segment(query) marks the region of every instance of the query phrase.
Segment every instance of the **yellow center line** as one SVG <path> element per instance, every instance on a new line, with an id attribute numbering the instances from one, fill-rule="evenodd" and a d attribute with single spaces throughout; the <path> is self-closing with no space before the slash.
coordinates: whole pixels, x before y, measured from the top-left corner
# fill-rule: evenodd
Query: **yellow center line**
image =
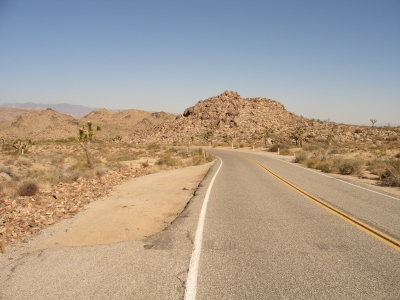
<path id="1" fill-rule="evenodd" d="M 243 157 L 256 164 L 284 183 L 303 196 L 308 199 L 314 202 L 325 209 L 356 227 L 367 233 L 377 239 L 396 250 L 400 252 L 400 241 L 395 239 L 357 219 L 338 209 L 329 204 L 322 200 L 312 195 L 284 179 L 261 164 L 254 160 L 248 157 Z"/>

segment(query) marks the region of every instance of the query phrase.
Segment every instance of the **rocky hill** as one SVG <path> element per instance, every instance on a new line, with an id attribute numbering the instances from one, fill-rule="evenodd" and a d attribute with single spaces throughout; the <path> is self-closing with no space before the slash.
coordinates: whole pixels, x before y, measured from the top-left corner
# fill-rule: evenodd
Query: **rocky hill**
<path id="1" fill-rule="evenodd" d="M 19 116 L 25 113 L 33 111 L 37 111 L 38 110 L 28 109 L 17 108 L 7 107 L 0 107 L 0 130 L 2 130 L 10 126 L 15 119 Z"/>
<path id="2" fill-rule="evenodd" d="M 76 136 L 79 125 L 90 120 L 94 125 L 101 125 L 103 130 L 98 134 L 97 138 L 109 141 L 121 141 L 135 143 L 210 143 L 254 143 L 268 145 L 279 143 L 294 144 L 318 142 L 329 143 L 336 141 L 340 142 L 373 143 L 377 145 L 383 142 L 400 139 L 399 134 L 400 128 L 387 126 L 381 127 L 349 125 L 312 119 L 307 119 L 287 111 L 281 103 L 267 98 L 242 98 L 238 93 L 231 91 L 226 91 L 222 94 L 201 101 L 178 116 L 163 112 L 152 113 L 134 109 L 112 112 L 105 109 L 99 109 L 88 114 L 79 120 L 67 115 L 61 114 L 49 109 L 19 115 L 9 127 L 0 131 L 0 136 L 11 136 L 20 138 L 41 139 L 58 139 Z"/>
<path id="3" fill-rule="evenodd" d="M 9 119 L 3 122 L 8 126 L 4 126 L 0 132 L 0 136 L 13 138 L 30 139 L 36 140 L 41 139 L 64 139 L 70 137 L 77 137 L 80 124 L 90 121 L 95 125 L 101 125 L 103 130 L 96 136 L 100 139 L 111 140 L 121 140 L 123 136 L 135 135 L 137 131 L 143 131 L 172 119 L 176 119 L 174 115 L 163 112 L 158 112 L 152 113 L 133 109 L 115 112 L 111 112 L 105 109 L 96 110 L 90 113 L 79 120 L 71 116 L 57 112 L 49 108 L 45 110 L 31 111 L 19 109 L 20 114 L 10 115 Z M 13 112 L 18 109 L 12 108 L 4 108 L 4 110 L 12 110 Z"/>
<path id="4" fill-rule="evenodd" d="M 241 98 L 238 93 L 231 91 L 226 91 L 220 95 L 199 101 L 196 105 L 185 110 L 183 114 L 170 121 L 164 123 L 130 137 L 133 142 L 190 143 L 209 142 L 218 143 L 225 142 L 245 143 L 250 144 L 254 143 L 268 145 L 279 143 L 294 144 L 320 142 L 325 143 L 340 142 L 373 143 L 379 146 L 382 142 L 400 139 L 399 134 L 400 128 L 387 126 L 383 127 L 360 126 L 334 123 L 334 122 L 309 119 L 296 115 L 286 110 L 282 103 L 266 98 Z"/>
<path id="5" fill-rule="evenodd" d="M 85 115 L 100 108 L 95 108 L 87 107 L 80 105 L 73 105 L 64 103 L 58 104 L 45 104 L 28 102 L 26 103 L 22 103 L 6 104 L 0 105 L 2 107 L 16 108 L 21 109 L 38 110 L 50 108 L 60 113 L 70 115 L 76 118 L 81 118 Z"/>
<path id="6" fill-rule="evenodd" d="M 238 93 L 231 91 L 227 91 L 217 96 L 200 101 L 196 105 L 185 110 L 184 113 L 173 120 L 154 127 L 150 130 L 132 138 L 138 142 L 147 141 L 157 141 L 170 143 L 175 142 L 204 142 L 206 139 L 220 142 L 233 140 L 238 141 L 242 141 L 259 140 L 266 137 L 270 143 L 277 142 L 282 142 L 286 140 L 290 132 L 302 127 L 307 126 L 307 121 L 303 118 L 293 114 L 285 109 L 283 105 L 273 100 L 265 98 L 241 98 Z"/>
<path id="7" fill-rule="evenodd" d="M 18 116 L 9 127 L 1 131 L 0 134 L 5 137 L 17 137 L 23 139 L 59 139 L 71 136 L 77 136 L 77 129 L 80 122 L 71 116 L 59 113 L 49 108 L 45 110 L 28 112 Z"/>
<path id="8" fill-rule="evenodd" d="M 145 131 L 152 127 L 156 126 L 175 119 L 176 117 L 171 114 L 163 112 L 158 112 L 150 113 L 150 112 L 132 109 L 115 112 L 111 112 L 105 109 L 101 109 L 92 112 L 85 116 L 80 120 L 82 123 L 90 121 L 95 125 L 102 125 L 102 131 L 96 136 L 100 139 L 122 139 L 125 137 L 132 135 L 136 135 L 138 131 Z"/>

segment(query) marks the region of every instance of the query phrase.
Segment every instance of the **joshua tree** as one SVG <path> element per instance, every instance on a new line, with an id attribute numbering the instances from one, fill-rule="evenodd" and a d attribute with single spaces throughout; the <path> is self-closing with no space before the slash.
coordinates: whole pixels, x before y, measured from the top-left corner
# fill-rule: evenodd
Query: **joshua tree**
<path id="1" fill-rule="evenodd" d="M 371 124 L 372 122 L 372 127 L 374 127 L 374 124 L 378 121 L 375 119 L 370 119 Z"/>
<path id="2" fill-rule="evenodd" d="M 92 122 L 88 121 L 86 128 L 84 124 L 83 123 L 79 131 L 79 143 L 85 152 L 88 164 L 90 168 L 93 168 L 93 164 L 90 152 L 90 144 L 93 138 L 101 128 L 100 126 L 97 126 L 96 129 L 91 128 L 93 127 Z"/>
<path id="3" fill-rule="evenodd" d="M 214 135 L 214 131 L 212 130 L 208 130 L 204 132 L 202 136 L 203 136 L 203 138 L 207 141 L 205 142 L 210 143 L 210 147 L 211 145 L 211 143 L 210 138 Z"/>
<path id="4" fill-rule="evenodd" d="M 13 143 L 13 147 L 18 150 L 21 154 L 24 154 L 26 149 L 28 148 L 28 146 L 32 144 L 31 140 L 26 140 L 24 141 L 20 139 L 16 139 Z"/>
<path id="5" fill-rule="evenodd" d="M 301 129 L 297 129 L 297 130 L 291 133 L 290 136 L 291 138 L 295 139 L 295 144 L 298 145 L 302 148 L 303 144 L 303 139 L 304 131 Z"/>
<path id="6" fill-rule="evenodd" d="M 224 142 L 225 142 L 229 144 L 230 143 L 231 145 L 232 150 L 233 148 L 233 137 L 229 135 L 225 135 L 223 136 Z"/>

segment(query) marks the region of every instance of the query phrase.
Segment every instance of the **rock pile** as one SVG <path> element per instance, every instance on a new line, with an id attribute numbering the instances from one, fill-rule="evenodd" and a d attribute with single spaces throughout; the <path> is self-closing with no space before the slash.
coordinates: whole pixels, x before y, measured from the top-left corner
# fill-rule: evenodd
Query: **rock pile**
<path id="1" fill-rule="evenodd" d="M 306 124 L 306 120 L 287 111 L 282 104 L 273 100 L 265 98 L 241 98 L 238 93 L 231 91 L 226 91 L 219 95 L 199 102 L 194 106 L 186 109 L 184 113 L 173 120 L 152 128 L 146 132 L 131 138 L 136 140 L 136 142 L 147 141 L 159 141 L 164 143 L 181 142 L 187 142 L 191 140 L 198 142 L 204 142 L 204 132 L 209 131 L 214 131 L 211 140 L 222 142 L 228 138 L 232 138 L 239 142 L 245 140 L 254 139 L 259 140 L 265 137 L 266 131 L 273 136 L 276 141 L 282 141 L 288 138 L 288 133 L 293 130 Z"/>

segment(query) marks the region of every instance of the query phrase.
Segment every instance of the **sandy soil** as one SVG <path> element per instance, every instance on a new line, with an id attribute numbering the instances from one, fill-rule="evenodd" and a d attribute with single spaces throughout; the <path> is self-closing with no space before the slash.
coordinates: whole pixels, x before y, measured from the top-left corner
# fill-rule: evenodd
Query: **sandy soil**
<path id="1" fill-rule="evenodd" d="M 169 225 L 183 210 L 192 197 L 195 190 L 213 163 L 168 171 L 164 171 L 134 179 L 114 188 L 111 194 L 88 205 L 86 209 L 73 218 L 65 220 L 44 230 L 27 245 L 25 251 L 30 252 L 36 250 L 57 247 L 94 245 L 125 241 L 139 240 L 161 231 Z"/>

